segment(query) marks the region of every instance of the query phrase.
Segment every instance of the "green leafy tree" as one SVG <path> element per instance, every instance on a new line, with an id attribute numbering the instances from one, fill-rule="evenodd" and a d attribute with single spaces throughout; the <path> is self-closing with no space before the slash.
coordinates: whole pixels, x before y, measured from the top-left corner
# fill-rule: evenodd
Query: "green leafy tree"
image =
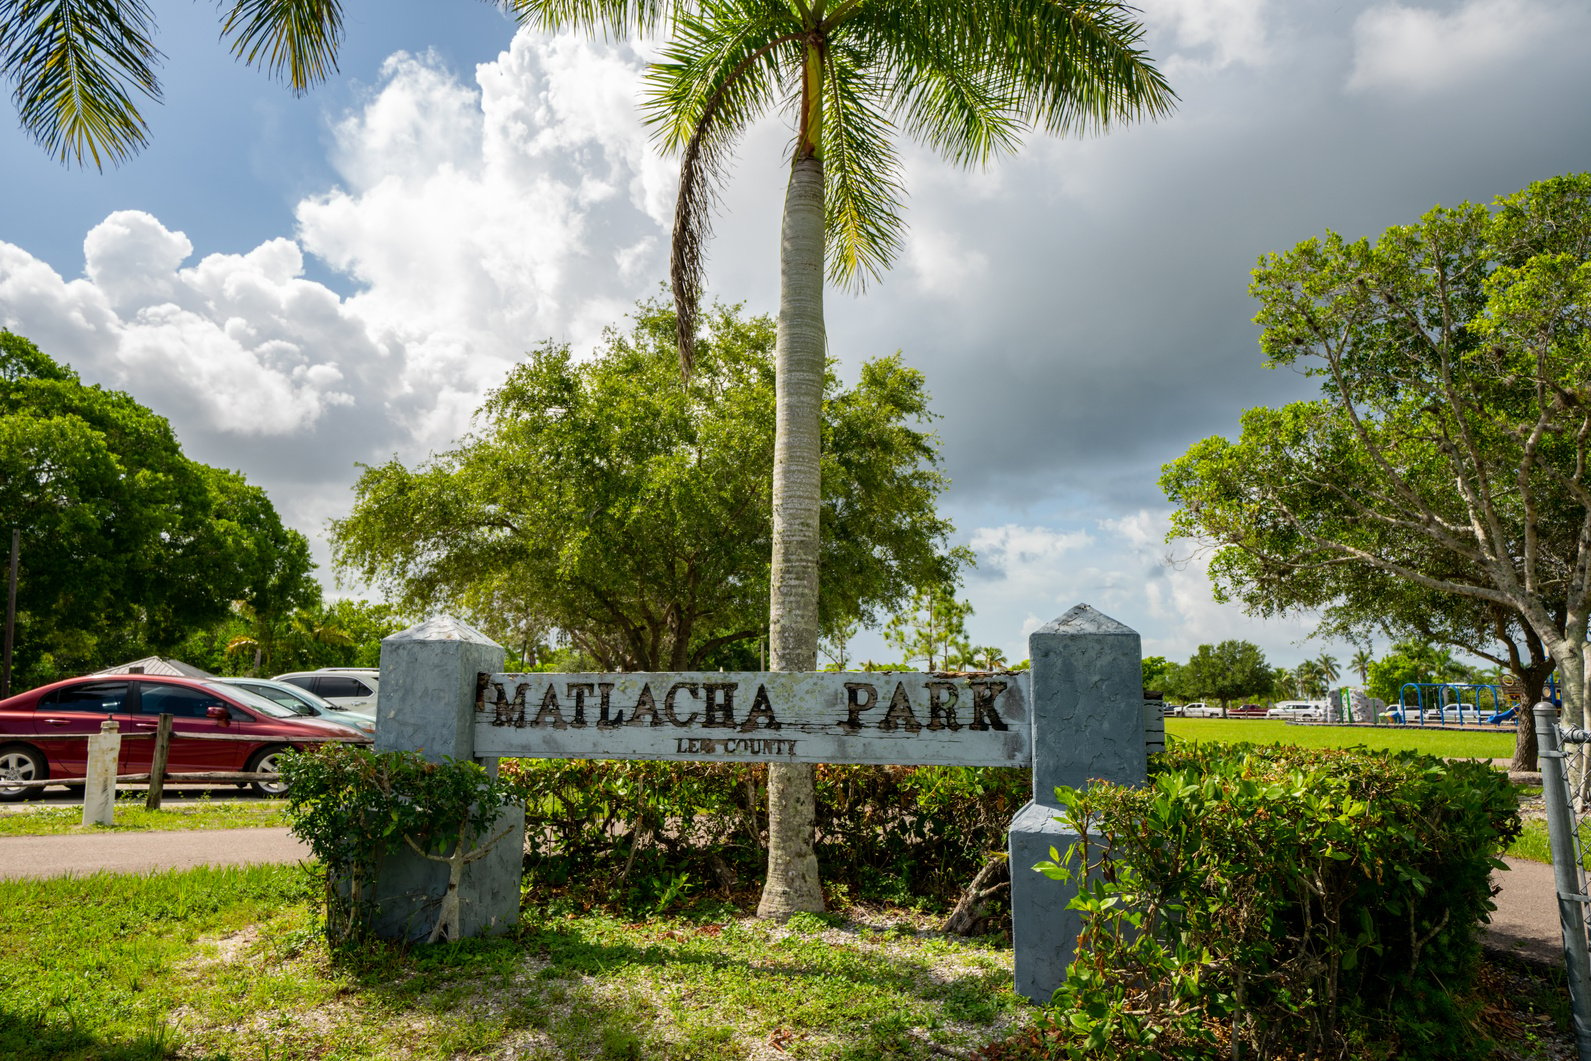
<path id="1" fill-rule="evenodd" d="M 957 667 L 974 658 L 964 621 L 974 613 L 970 603 L 957 600 L 951 588 L 941 585 L 919 590 L 912 596 L 909 609 L 893 616 L 885 626 L 884 641 L 902 652 L 902 657 L 908 664 L 922 661 L 928 671 Z"/>
<path id="2" fill-rule="evenodd" d="M 855 285 L 882 274 L 901 247 L 905 188 L 895 138 L 904 133 L 959 165 L 977 164 L 1016 147 L 1029 126 L 1059 134 L 1106 129 L 1118 122 L 1169 113 L 1174 95 L 1137 46 L 1143 32 L 1131 9 L 1113 0 L 972 0 L 928 6 L 908 0 L 847 0 L 771 4 L 755 0 L 511 0 L 511 7 L 549 29 L 571 26 L 602 34 L 669 34 L 650 76 L 649 109 L 660 142 L 682 158 L 671 267 L 684 364 L 689 365 L 711 203 L 736 141 L 758 118 L 778 109 L 795 130 L 781 227 L 777 423 L 769 630 L 774 671 L 815 670 L 820 626 L 821 410 L 826 349 L 823 303 L 825 275 Z M 812 840 L 814 784 L 810 765 L 774 764 L 770 771 L 770 867 L 759 912 L 774 917 L 824 909 Z"/>
<path id="3" fill-rule="evenodd" d="M 1184 690 L 1191 696 L 1220 701 L 1224 715 L 1233 700 L 1265 696 L 1271 692 L 1273 685 L 1272 671 L 1259 647 L 1250 642 L 1239 640 L 1227 640 L 1215 645 L 1201 645 L 1185 666 L 1181 676 Z"/>
<path id="4" fill-rule="evenodd" d="M 1415 638 L 1397 642 L 1389 652 L 1369 668 L 1369 693 L 1394 705 L 1401 702 L 1401 690 L 1405 684 L 1454 683 L 1471 683 L 1476 675 L 1473 670 L 1457 660 L 1444 648 Z M 1409 707 L 1413 706 L 1412 693 Z"/>
<path id="5" fill-rule="evenodd" d="M 184 456 L 167 422 L 126 394 L 83 385 L 72 370 L 57 363 L 24 338 L 0 330 L 0 509 L 8 526 L 22 532 L 13 689 L 167 650 L 195 631 L 224 621 L 234 600 L 264 600 L 273 590 L 273 578 L 311 586 L 309 553 L 301 535 L 284 528 L 265 494 L 237 474 L 195 463 Z"/>
<path id="6" fill-rule="evenodd" d="M 1141 660 L 1142 682 L 1145 690 L 1168 692 L 1170 684 L 1167 679 L 1172 665 L 1162 656 L 1145 657 Z"/>
<path id="7" fill-rule="evenodd" d="M 973 654 L 975 665 L 990 671 L 1006 668 L 1007 664 L 1006 654 L 998 646 L 986 645 L 974 649 Z"/>
<path id="8" fill-rule="evenodd" d="M 1330 234 L 1261 260 L 1251 288 L 1260 302 L 1261 345 L 1271 365 L 1302 368 L 1321 383 L 1320 399 L 1244 413 L 1240 439 L 1207 438 L 1163 471 L 1162 486 L 1177 506 L 1172 534 L 1198 537 L 1218 546 L 1210 569 L 1218 594 L 1258 613 L 1327 605 L 1355 594 L 1344 582 L 1367 570 L 1444 595 L 1478 600 L 1517 615 L 1557 663 L 1568 718 L 1589 722 L 1585 649 L 1591 599 L 1591 310 L 1591 174 L 1541 181 L 1492 204 L 1433 209 L 1416 224 L 1391 228 L 1373 243 Z"/>
<path id="9" fill-rule="evenodd" d="M 707 319 L 691 380 L 680 381 L 672 312 L 643 303 L 628 335 L 610 331 L 594 358 L 578 360 L 563 346 L 546 344 L 489 396 L 480 413 L 480 430 L 451 451 L 415 469 L 395 461 L 363 472 L 352 512 L 331 529 L 338 564 L 386 590 L 408 612 L 454 607 L 489 627 L 503 600 L 515 602 L 605 669 L 676 670 L 717 667 L 737 645 L 754 652 L 767 614 L 769 516 L 768 485 L 774 454 L 773 322 L 721 307 Z M 930 415 L 923 378 L 893 357 L 865 363 L 855 387 L 843 390 L 832 376 L 826 381 L 824 478 L 827 524 L 837 530 L 825 539 L 824 625 L 837 635 L 905 602 L 901 587 L 951 578 L 961 558 L 943 549 L 951 527 L 934 509 L 941 488 L 936 439 L 918 425 Z"/>

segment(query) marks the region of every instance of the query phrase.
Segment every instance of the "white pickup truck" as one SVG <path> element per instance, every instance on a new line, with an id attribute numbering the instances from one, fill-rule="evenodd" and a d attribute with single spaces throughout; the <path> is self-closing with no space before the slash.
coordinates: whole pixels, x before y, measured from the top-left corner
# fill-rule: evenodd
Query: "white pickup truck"
<path id="1" fill-rule="evenodd" d="M 1186 717 L 1221 717 L 1222 710 L 1219 704 L 1210 704 L 1203 702 L 1196 702 L 1183 705 L 1179 713 Z"/>

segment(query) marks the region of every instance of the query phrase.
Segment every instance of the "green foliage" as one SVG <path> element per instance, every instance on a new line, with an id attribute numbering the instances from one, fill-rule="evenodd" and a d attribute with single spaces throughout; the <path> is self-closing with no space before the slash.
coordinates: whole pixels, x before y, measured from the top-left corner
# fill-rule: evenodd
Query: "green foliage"
<path id="1" fill-rule="evenodd" d="M 1172 531 L 1218 545 L 1210 570 L 1217 594 L 1259 614 L 1323 608 L 1341 631 L 1389 626 L 1445 641 L 1479 633 L 1484 641 L 1513 629 L 1529 636 L 1516 671 L 1551 654 L 1564 678 L 1565 703 L 1578 719 L 1588 706 L 1585 652 L 1591 586 L 1586 577 L 1591 541 L 1582 531 L 1591 515 L 1591 313 L 1591 173 L 1543 180 L 1491 204 L 1433 208 L 1415 224 L 1391 227 L 1374 242 L 1330 233 L 1261 259 L 1252 280 L 1267 364 L 1304 372 L 1321 384 L 1318 399 L 1244 412 L 1239 439 L 1207 438 L 1164 469 L 1160 485 L 1176 505 Z M 1424 622 L 1455 596 L 1466 599 L 1437 623 Z"/>
<path id="2" fill-rule="evenodd" d="M 298 532 L 284 528 L 268 497 L 237 474 L 199 464 L 184 457 L 168 423 L 124 393 L 88 386 L 25 339 L 0 330 L 0 514 L 22 534 L 13 689 L 171 649 L 196 630 L 225 620 L 232 601 L 290 604 L 315 592 L 307 543 Z"/>
<path id="3" fill-rule="evenodd" d="M 885 642 L 901 651 L 903 660 L 910 664 L 921 662 L 928 671 L 977 666 L 977 660 L 965 627 L 965 620 L 973 614 L 971 603 L 955 599 L 952 587 L 936 585 L 917 590 L 911 598 L 909 610 L 899 613 L 888 621 L 883 634 Z"/>
<path id="4" fill-rule="evenodd" d="M 1173 665 L 1163 656 L 1144 657 L 1141 661 L 1142 681 L 1144 689 L 1150 691 L 1163 691 L 1167 690 Z"/>
<path id="5" fill-rule="evenodd" d="M 760 764 L 679 763 L 632 761 L 522 760 L 503 764 L 525 795 L 529 835 L 548 838 L 527 854 L 527 888 L 544 900 L 551 892 L 566 893 L 637 915 L 663 909 L 680 899 L 735 898 L 761 880 L 766 856 L 766 767 Z M 1030 773 L 1018 769 L 825 765 L 816 768 L 818 855 L 829 887 L 863 901 L 939 905 L 953 902 L 991 853 L 1003 848 L 1009 821 L 1030 796 Z"/>
<path id="6" fill-rule="evenodd" d="M 1470 682 L 1476 678 L 1473 669 L 1453 659 L 1451 654 L 1427 643 L 1414 640 L 1404 640 L 1394 645 L 1385 656 L 1369 665 L 1368 693 L 1390 704 L 1400 703 L 1400 690 L 1405 683 Z"/>
<path id="7" fill-rule="evenodd" d="M 1273 675 L 1259 647 L 1247 641 L 1228 640 L 1215 645 L 1200 645 L 1187 664 L 1176 673 L 1177 690 L 1181 695 L 1222 701 L 1223 708 L 1233 700 L 1251 696 L 1262 696 L 1270 692 L 1273 682 Z"/>
<path id="8" fill-rule="evenodd" d="M 1042 1021 L 1050 1057 L 1115 1059 L 1265 1057 L 1438 1059 L 1477 1056 L 1472 1025 L 1459 1008 L 1475 970 L 1480 920 L 1492 909 L 1490 876 L 1499 852 L 1519 830 L 1516 799 L 1506 778 L 1481 763 L 1451 763 L 1420 755 L 1252 746 L 1179 745 L 1160 758 L 1148 787 L 1136 789 L 1097 784 L 1084 791 L 1057 791 L 1080 841 L 1037 868 L 1055 878 L 1087 881 L 1071 905 L 1084 917 L 1078 957 Z"/>
<path id="9" fill-rule="evenodd" d="M 425 855 L 447 856 L 485 839 L 502 806 L 517 799 L 512 783 L 490 777 L 479 763 L 448 760 L 438 765 L 412 752 L 378 753 L 359 746 L 329 744 L 284 757 L 281 773 L 287 784 L 287 813 L 293 833 L 311 847 L 323 872 L 327 936 L 334 944 L 363 940 L 378 913 L 373 902 L 375 879 L 381 855 L 410 846 Z"/>
<path id="10" fill-rule="evenodd" d="M 719 306 L 709 321 L 690 381 L 679 379 L 672 313 L 643 302 L 628 335 L 610 331 L 595 359 L 577 360 L 567 347 L 546 344 L 490 395 L 481 411 L 481 432 L 417 470 L 395 462 L 363 472 L 352 514 L 332 527 L 339 565 L 387 588 L 411 612 L 455 607 L 508 645 L 532 646 L 553 628 L 603 669 L 688 669 L 721 664 L 736 645 L 753 652 L 767 621 L 774 402 L 772 321 Z M 824 404 L 822 618 L 832 630 L 901 603 L 910 586 L 949 579 L 958 561 L 941 550 L 951 528 L 934 510 L 945 481 L 938 471 L 937 439 L 915 425 L 931 416 L 922 376 L 893 357 L 865 363 L 856 387 L 844 391 L 831 375 Z"/>

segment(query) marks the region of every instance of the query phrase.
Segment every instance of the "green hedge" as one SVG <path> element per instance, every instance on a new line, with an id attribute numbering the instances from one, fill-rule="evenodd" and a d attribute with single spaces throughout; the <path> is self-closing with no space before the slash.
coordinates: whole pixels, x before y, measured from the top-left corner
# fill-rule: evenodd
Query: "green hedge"
<path id="1" fill-rule="evenodd" d="M 731 764 L 564 760 L 504 762 L 525 795 L 528 809 L 527 886 L 533 894 L 554 892 L 639 913 L 660 909 L 688 897 L 742 898 L 759 887 L 766 868 L 766 767 L 760 764 Z M 850 899 L 941 907 L 953 902 L 991 853 L 1004 850 L 1009 820 L 1028 798 L 1031 777 L 1027 770 L 988 768 L 818 766 L 817 770 L 817 853 L 825 885 L 834 903 Z"/>
<path id="2" fill-rule="evenodd" d="M 1480 924 L 1492 907 L 1489 876 L 1499 853 L 1518 830 L 1517 802 L 1506 777 L 1484 765 L 1403 753 L 1213 745 L 1176 745 L 1154 764 L 1150 786 L 1137 790 L 1101 784 L 1061 795 L 1081 841 L 1043 869 L 1057 878 L 1087 873 L 1088 885 L 1073 904 L 1086 920 L 1076 962 L 1036 1026 L 988 1052 L 988 1058 L 1454 1058 L 1483 1054 L 1462 1003 L 1472 993 Z"/>

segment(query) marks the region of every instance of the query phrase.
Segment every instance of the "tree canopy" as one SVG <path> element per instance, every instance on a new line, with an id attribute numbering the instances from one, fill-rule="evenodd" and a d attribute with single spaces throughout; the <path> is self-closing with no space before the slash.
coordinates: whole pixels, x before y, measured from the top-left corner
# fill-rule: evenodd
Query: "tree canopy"
<path id="1" fill-rule="evenodd" d="M 1261 613 L 1366 600 L 1362 586 L 1387 577 L 1437 594 L 1469 598 L 1513 615 L 1547 648 L 1559 668 L 1566 710 L 1575 721 L 1587 719 L 1585 648 L 1591 593 L 1591 332 L 1591 173 L 1544 180 L 1492 204 L 1434 208 L 1416 224 L 1390 228 L 1374 243 L 1330 234 L 1262 258 L 1252 284 L 1268 365 L 1298 367 L 1321 383 L 1319 399 L 1245 412 L 1239 439 L 1207 438 L 1164 469 L 1161 485 L 1176 505 L 1172 534 L 1195 536 L 1217 546 L 1210 571 L 1219 595 Z"/>
<path id="2" fill-rule="evenodd" d="M 490 631 L 535 615 L 607 669 L 687 669 L 716 665 L 730 647 L 755 641 L 766 631 L 770 522 L 768 495 L 773 457 L 773 322 L 720 306 L 708 316 L 692 379 L 680 381 L 672 311 L 643 302 L 627 335 L 610 329 L 595 357 L 579 361 L 565 344 L 546 343 L 515 369 L 479 410 L 478 429 L 452 450 L 412 469 L 395 460 L 362 473 L 351 514 L 332 525 L 337 564 L 385 587 L 408 611 L 455 607 Z M 918 425 L 930 416 L 923 376 L 890 357 L 864 363 L 857 386 L 845 390 L 829 375 L 824 406 L 824 567 L 823 623 L 832 632 L 900 606 L 915 586 L 952 578 L 958 560 L 944 549 L 951 527 L 933 507 L 945 481 L 938 471 L 937 439 Z"/>
<path id="3" fill-rule="evenodd" d="M 1272 672 L 1260 648 L 1250 642 L 1239 640 L 1227 640 L 1215 645 L 1201 644 L 1187 663 L 1178 669 L 1175 676 L 1179 690 L 1185 695 L 1220 701 L 1224 711 L 1233 700 L 1251 696 L 1258 697 L 1270 693 L 1273 685 Z"/>
<path id="4" fill-rule="evenodd" d="M 168 649 L 197 628 L 226 618 L 234 600 L 265 608 L 289 608 L 319 592 L 309 575 L 312 565 L 303 535 L 284 527 L 266 495 L 239 475 L 186 459 L 167 422 L 126 394 L 82 384 L 78 376 L 20 336 L 0 330 L 0 510 L 7 524 L 0 531 L 21 530 L 14 689 L 93 667 Z"/>

